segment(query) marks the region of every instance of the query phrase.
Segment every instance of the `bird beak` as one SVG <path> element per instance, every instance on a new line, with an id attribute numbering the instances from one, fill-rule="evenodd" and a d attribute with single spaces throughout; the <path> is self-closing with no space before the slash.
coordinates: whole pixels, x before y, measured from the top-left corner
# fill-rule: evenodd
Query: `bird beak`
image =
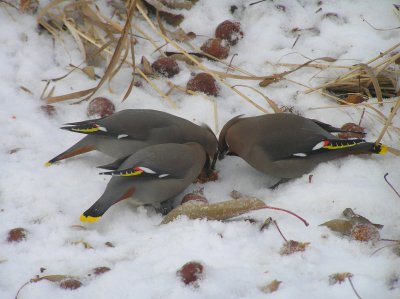
<path id="1" fill-rule="evenodd" d="M 211 171 L 212 170 L 215 170 L 215 166 L 219 155 L 218 152 L 216 152 L 213 157 L 212 162 L 210 166 Z"/>
<path id="2" fill-rule="evenodd" d="M 224 151 L 220 151 L 216 154 L 218 155 L 218 160 L 220 160 L 224 159 L 228 151 L 229 150 L 222 150 Z"/>

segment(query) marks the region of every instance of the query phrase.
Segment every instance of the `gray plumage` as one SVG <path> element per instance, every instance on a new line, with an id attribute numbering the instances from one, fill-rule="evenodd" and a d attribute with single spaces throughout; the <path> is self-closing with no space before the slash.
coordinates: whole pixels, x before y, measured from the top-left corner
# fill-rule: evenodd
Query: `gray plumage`
<path id="1" fill-rule="evenodd" d="M 67 124 L 61 128 L 74 132 L 82 133 L 87 135 L 74 145 L 62 153 L 50 160 L 46 165 L 51 165 L 52 163 L 90 151 L 96 150 L 115 158 L 122 158 L 130 155 L 138 150 L 150 145 L 165 143 L 179 143 L 196 142 L 202 145 L 209 156 L 212 158 L 217 151 L 217 140 L 210 128 L 199 126 L 185 119 L 160 111 L 145 109 L 127 109 L 104 118 Z"/>
<path id="2" fill-rule="evenodd" d="M 219 139 L 220 160 L 226 153 L 239 156 L 256 169 L 271 176 L 282 179 L 289 179 L 297 177 L 309 172 L 319 163 L 352 154 L 384 153 L 386 148 L 382 145 L 375 146 L 374 143 L 366 142 L 362 139 L 348 140 L 339 139 L 333 132 L 342 132 L 344 131 L 321 122 L 292 114 L 277 113 L 245 118 L 236 117 L 228 122 L 221 131 Z"/>
<path id="3" fill-rule="evenodd" d="M 206 154 L 202 146 L 197 143 L 176 144 L 169 143 L 165 144 L 153 145 L 137 151 L 126 159 L 116 171 L 107 172 L 102 174 L 109 174 L 113 176 L 109 182 L 103 194 L 81 217 L 82 221 L 94 222 L 101 216 L 114 204 L 125 199 L 130 199 L 135 205 L 143 205 L 148 204 L 158 207 L 164 202 L 173 198 L 189 186 L 197 177 L 200 173 L 206 160 Z"/>

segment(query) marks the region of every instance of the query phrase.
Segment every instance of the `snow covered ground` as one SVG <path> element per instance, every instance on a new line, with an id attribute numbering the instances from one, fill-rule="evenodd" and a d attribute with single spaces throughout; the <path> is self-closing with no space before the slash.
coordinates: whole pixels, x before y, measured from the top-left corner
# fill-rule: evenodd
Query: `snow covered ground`
<path id="1" fill-rule="evenodd" d="M 30 284 L 21 290 L 19 298 L 299 298 L 356 298 L 348 281 L 330 286 L 329 275 L 340 272 L 351 272 L 354 285 L 361 298 L 400 298 L 400 258 L 389 248 L 372 253 L 389 242 L 360 242 L 341 237 L 318 224 L 340 217 L 343 210 L 349 208 L 384 227 L 380 232 L 382 238 L 400 239 L 400 200 L 383 179 L 385 173 L 396 188 L 400 191 L 400 158 L 393 155 L 361 157 L 350 157 L 320 165 L 313 172 L 312 184 L 307 175 L 270 190 L 263 176 L 238 158 L 230 157 L 217 164 L 220 180 L 204 184 L 204 194 L 211 203 L 227 200 L 232 189 L 257 197 L 274 206 L 285 208 L 297 213 L 309 221 L 309 228 L 288 214 L 267 210 L 247 214 L 261 223 L 255 224 L 243 221 L 226 222 L 180 219 L 167 225 L 158 226 L 163 217 L 150 208 L 133 208 L 125 201 L 115 206 L 96 224 L 80 224 L 79 217 L 102 193 L 108 179 L 99 175 L 95 166 L 110 162 L 109 158 L 99 153 L 89 153 L 45 169 L 44 163 L 80 139 L 81 135 L 58 130 L 63 123 L 86 119 L 87 101 L 73 106 L 66 102 L 55 104 L 57 114 L 51 118 L 39 108 L 45 103 L 39 99 L 47 79 L 65 75 L 69 62 L 77 66 L 83 59 L 71 36 L 63 35 L 63 43 L 55 41 L 46 33 L 38 34 L 36 20 L 32 15 L 20 13 L 0 2 L 0 166 L 0 298 L 14 298 L 19 287 L 37 275 L 60 274 L 74 276 L 84 284 L 76 290 L 65 290 L 46 280 Z M 192 31 L 200 35 L 194 43 L 200 46 L 207 36 L 213 36 L 216 25 L 227 19 L 235 19 L 241 22 L 245 37 L 231 49 L 231 55 L 237 53 L 233 64 L 260 76 L 288 70 L 270 63 L 303 63 L 308 58 L 327 56 L 338 59 L 336 64 L 349 65 L 367 61 L 399 42 L 399 30 L 375 31 L 363 18 L 378 28 L 399 27 L 399 20 L 393 11 L 392 1 L 359 0 L 355 1 L 280 0 L 248 5 L 253 1 L 201 0 L 190 11 L 184 11 L 185 19 L 180 26 L 187 32 Z M 207 123 L 217 133 L 226 121 L 239 114 L 257 115 L 261 112 L 225 87 L 221 87 L 220 96 L 216 97 L 219 124 L 214 123 L 212 103 L 199 96 L 191 96 L 177 92 L 172 95 L 179 108 L 174 109 L 146 84 L 141 88 L 135 88 L 127 100 L 122 103 L 121 99 L 130 81 L 128 69 L 122 71 L 112 82 L 113 94 L 105 87 L 97 94 L 111 98 L 118 110 L 129 108 L 151 108 L 175 114 L 198 123 Z M 261 91 L 280 105 L 292 106 L 304 116 L 318 119 L 336 126 L 360 120 L 361 111 L 349 108 L 309 110 L 334 104 L 331 100 L 317 93 L 305 94 L 304 88 L 284 80 Z M 269 215 L 276 220 L 287 239 L 310 243 L 306 250 L 286 256 L 279 255 L 284 242 L 274 226 L 260 232 L 260 225 Z M 185 263 L 194 260 L 204 264 L 204 276 L 197 288 L 184 285 L 176 275 L 176 271 Z M 95 84 L 80 72 L 75 73 L 56 84 L 55 95 L 91 87 Z M 318 85 L 328 73 L 322 71 L 315 80 L 316 69 L 304 68 L 288 76 L 294 80 L 310 86 Z M 382 127 L 367 113 L 362 122 L 371 141 L 377 138 Z M 23 226 L 28 232 L 26 240 L 16 243 L 7 242 L 8 231 Z M 150 43 L 138 45 L 137 60 L 144 54 L 151 61 L 158 57 Z M 180 61 L 181 73 L 170 80 L 185 87 L 191 70 Z M 259 289 L 275 279 L 283 282 L 275 293 L 265 294 Z M 267 110 L 272 110 L 259 95 L 249 89 L 241 88 L 243 92 Z M 385 134 L 383 142 L 400 149 L 399 135 L 392 134 L 392 138 Z M 88 274 L 98 266 L 110 267 L 110 271 L 98 276 Z M 290 32 L 294 28 L 316 28 L 303 32 L 293 48 L 297 35 Z M 392 103 L 378 108 L 388 116 Z M 165 92 L 169 89 L 160 78 L 156 82 Z M 216 69 L 216 62 L 204 61 L 206 66 Z M 238 7 L 233 16 L 230 11 L 231 4 Z M 192 184 L 185 193 L 202 186 Z M 246 84 L 259 88 L 257 80 Z M 400 121 L 397 115 L 393 122 L 398 128 Z M 244 83 L 227 79 L 231 85 Z M 86 250 L 83 241 L 93 247 Z M 115 247 L 106 246 L 110 241 Z"/>

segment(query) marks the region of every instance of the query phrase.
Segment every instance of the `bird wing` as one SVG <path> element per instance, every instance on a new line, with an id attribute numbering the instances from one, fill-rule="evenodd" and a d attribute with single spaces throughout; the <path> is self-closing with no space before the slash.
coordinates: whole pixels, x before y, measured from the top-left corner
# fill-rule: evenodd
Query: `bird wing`
<path id="1" fill-rule="evenodd" d="M 296 152 L 294 151 L 289 155 L 285 157 L 281 157 L 279 160 L 291 159 L 296 158 L 304 158 L 313 156 L 319 154 L 326 153 L 339 150 L 348 149 L 354 147 L 359 144 L 365 143 L 365 139 L 324 139 L 319 142 L 315 143 L 311 149 L 307 151 L 302 151 Z"/>
<path id="2" fill-rule="evenodd" d="M 151 178 L 157 178 L 161 179 L 166 177 L 171 178 L 171 174 L 167 173 L 165 173 L 159 170 L 157 171 L 144 166 L 135 166 L 133 167 L 127 168 L 111 171 L 99 173 L 101 175 L 107 175 L 125 177 L 135 177 L 146 178 L 144 177 Z"/>
<path id="3" fill-rule="evenodd" d="M 163 141 L 167 142 L 170 141 L 171 137 L 178 141 L 182 139 L 181 137 L 183 124 L 180 127 L 179 121 L 173 117 L 169 118 L 163 117 L 157 117 L 158 114 L 153 115 L 153 111 L 140 113 L 140 111 L 136 111 L 128 113 L 121 111 L 125 113 L 117 113 L 108 117 L 84 121 L 65 124 L 61 129 L 67 130 L 73 132 L 91 135 L 98 135 L 110 137 L 114 139 L 128 139 L 144 141 L 151 140 Z M 186 121 L 183 121 L 186 126 Z"/>
<path id="4" fill-rule="evenodd" d="M 97 168 L 109 170 L 117 170 L 129 156 L 127 156 L 118 159 L 108 164 L 103 165 L 99 166 L 97 166 Z"/>

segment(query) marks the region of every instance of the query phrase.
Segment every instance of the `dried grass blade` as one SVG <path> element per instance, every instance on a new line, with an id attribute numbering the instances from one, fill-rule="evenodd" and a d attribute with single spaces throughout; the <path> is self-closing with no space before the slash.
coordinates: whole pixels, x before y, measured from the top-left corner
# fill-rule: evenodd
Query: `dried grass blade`
<path id="1" fill-rule="evenodd" d="M 77 66 L 73 66 L 73 69 L 68 72 L 64 75 L 63 76 L 47 80 L 47 81 L 51 82 L 49 81 L 55 82 L 63 79 L 70 75 L 73 72 L 77 69 L 78 69 L 86 62 L 84 61 Z M 101 52 L 106 48 L 113 42 L 111 41 L 109 41 L 100 48 L 94 53 L 94 56 L 98 55 Z"/>
<path id="2" fill-rule="evenodd" d="M 149 18 L 143 9 L 139 4 L 137 7 L 139 11 L 145 19 L 147 22 L 156 33 L 184 54 L 190 60 L 202 70 L 214 77 L 215 79 L 224 85 L 228 87 L 243 98 L 250 103 L 255 107 L 260 110 L 266 113 L 266 110 L 257 104 L 242 93 L 236 89 L 231 86 L 219 77 L 211 72 L 211 71 L 198 61 L 192 56 L 190 55 L 182 48 L 179 45 L 163 34 L 158 30 Z"/>
<path id="3" fill-rule="evenodd" d="M 119 39 L 116 47 L 104 75 L 92 93 L 87 96 L 84 100 L 86 100 L 90 98 L 111 76 L 120 58 L 121 53 L 127 40 L 128 35 L 131 22 L 133 16 L 133 12 L 136 6 L 136 1 L 133 1 L 128 11 L 127 18 L 126 22 L 124 26 L 123 31 Z"/>
<path id="4" fill-rule="evenodd" d="M 368 65 L 364 64 L 360 64 L 360 65 L 369 76 L 371 80 L 375 90 L 376 96 L 378 101 L 382 106 L 383 101 L 382 96 L 382 92 L 378 81 L 373 71 Z"/>
<path id="5" fill-rule="evenodd" d="M 265 95 L 261 92 L 254 88 L 250 86 L 244 85 L 236 85 L 232 87 L 236 87 L 237 86 L 244 87 L 248 88 L 254 91 L 263 97 L 268 103 L 271 107 L 275 113 L 282 113 L 282 111 L 274 101 L 270 99 Z"/>
<path id="6" fill-rule="evenodd" d="M 122 47 L 125 49 L 124 55 L 123 53 L 121 60 L 120 58 L 120 63 L 118 65 L 113 71 L 110 75 L 108 79 L 108 84 L 110 85 L 113 78 L 119 71 L 123 65 L 125 63 L 129 53 L 129 49 L 128 44 L 127 44 Z M 110 89 L 110 86 L 109 87 Z"/>
<path id="7" fill-rule="evenodd" d="M 213 104 L 214 120 L 214 125 L 215 133 L 218 133 L 219 132 L 219 128 L 218 113 L 218 109 L 217 102 L 215 97 L 213 97 Z"/>
<path id="8" fill-rule="evenodd" d="M 388 146 L 387 149 L 389 150 L 387 151 L 394 155 L 399 156 L 400 156 L 400 149 L 393 148 Z"/>
<path id="9" fill-rule="evenodd" d="M 400 97 L 399 97 L 396 104 L 392 110 L 389 116 L 386 120 L 386 122 L 378 138 L 375 143 L 376 145 L 379 144 L 388 128 L 390 126 L 393 119 L 397 112 L 400 107 Z"/>
<path id="10" fill-rule="evenodd" d="M 177 108 L 177 106 L 173 100 L 167 95 L 162 92 L 150 79 L 140 68 L 136 68 L 137 72 L 143 77 L 143 79 L 147 81 L 151 86 L 160 96 L 167 100 L 167 101 L 173 108 Z"/>
<path id="11" fill-rule="evenodd" d="M 265 87 L 270 84 L 270 83 L 275 82 L 281 79 L 285 76 L 298 70 L 318 60 L 329 61 L 327 62 L 332 62 L 336 61 L 336 59 L 329 57 L 321 57 L 309 61 L 305 63 L 300 65 L 294 69 L 289 71 L 287 71 L 277 74 L 270 76 L 265 77 L 265 79 L 261 82 L 259 84 L 261 87 Z"/>
<path id="12" fill-rule="evenodd" d="M 84 90 L 83 90 L 76 92 L 71 93 L 59 96 L 53 96 L 55 97 L 49 96 L 45 98 L 47 103 L 50 104 L 64 101 L 73 99 L 77 99 L 81 97 L 87 96 L 89 94 L 93 94 L 91 93 L 95 92 L 96 88 L 92 88 Z"/>
<path id="13" fill-rule="evenodd" d="M 37 22 L 42 25 L 45 26 L 45 24 L 49 24 L 47 23 L 49 22 L 45 21 L 44 16 L 54 7 L 67 0 L 54 0 L 44 6 L 38 13 L 37 18 Z"/>
<path id="14" fill-rule="evenodd" d="M 134 42 L 132 39 L 133 35 L 132 34 L 132 28 L 130 28 L 130 34 L 129 38 L 130 44 L 130 50 L 132 62 L 132 68 L 133 70 L 132 75 L 132 79 L 127 91 L 126 92 L 122 100 L 122 102 L 126 100 L 130 94 L 134 86 L 135 81 L 135 77 L 134 75 L 136 70 L 135 57 Z"/>
<path id="15" fill-rule="evenodd" d="M 79 34 L 78 34 L 73 20 L 69 19 L 64 19 L 63 24 L 67 27 L 73 38 L 77 44 L 79 49 L 83 55 L 86 60 L 87 54 L 85 48 Z"/>

